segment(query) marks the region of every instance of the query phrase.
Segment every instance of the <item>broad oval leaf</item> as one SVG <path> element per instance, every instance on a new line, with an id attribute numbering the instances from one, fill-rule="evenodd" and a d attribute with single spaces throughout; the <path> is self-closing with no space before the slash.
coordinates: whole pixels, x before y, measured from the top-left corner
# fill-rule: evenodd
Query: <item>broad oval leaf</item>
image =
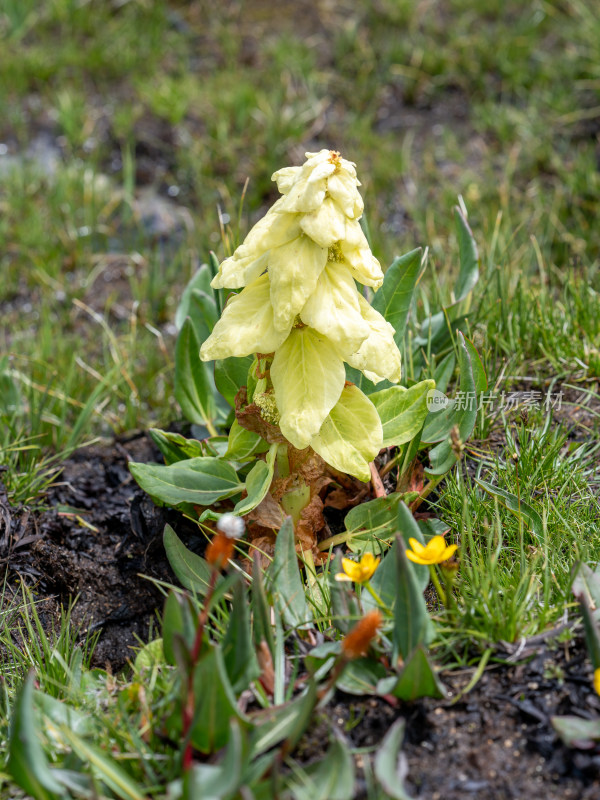
<path id="1" fill-rule="evenodd" d="M 202 456 L 206 454 L 206 449 L 204 443 L 196 439 L 187 438 L 178 433 L 160 430 L 161 429 L 149 429 L 148 433 L 162 454 L 167 465 L 192 458 Z"/>
<path id="2" fill-rule="evenodd" d="M 397 511 L 401 495 L 396 492 L 381 498 L 357 505 L 346 515 L 345 522 L 346 529 L 349 535 L 347 541 L 348 548 L 354 552 L 373 552 L 377 555 L 387 548 L 387 544 L 394 535 L 397 529 Z"/>
<path id="3" fill-rule="evenodd" d="M 247 497 L 239 501 L 233 510 L 233 513 L 239 516 L 243 516 L 260 504 L 266 495 L 273 479 L 275 459 L 278 445 L 273 443 L 270 448 L 266 461 L 258 460 L 251 469 L 246 478 L 246 485 Z"/>
<path id="4" fill-rule="evenodd" d="M 370 399 L 355 386 L 351 385 L 343 388 L 340 398 L 323 423 L 318 435 L 311 442 L 311 447 L 330 465 L 341 472 L 353 475 L 363 481 L 368 482 L 371 478 L 369 464 L 378 454 L 382 446 L 382 425 L 376 409 Z"/>
<path id="5" fill-rule="evenodd" d="M 228 446 L 224 456 L 227 459 L 241 461 L 250 457 L 264 440 L 260 435 L 242 427 L 235 418 L 230 429 L 228 440 Z"/>
<path id="6" fill-rule="evenodd" d="M 186 548 L 171 526 L 166 524 L 163 535 L 163 542 L 169 563 L 180 583 L 187 589 L 201 595 L 205 594 L 210 583 L 212 573 L 212 569 L 205 559 Z M 186 628 L 185 612 L 178 614 L 176 610 L 177 597 L 171 602 L 170 614 L 169 618 L 174 625 L 184 633 L 190 633 Z M 163 638 L 168 641 L 169 635 L 165 633 Z M 165 653 L 168 659 L 171 655 L 170 651 Z"/>
<path id="7" fill-rule="evenodd" d="M 285 437 L 298 449 L 304 449 L 318 433 L 325 419 L 340 398 L 345 382 L 345 371 L 343 362 L 333 344 L 313 329 L 306 327 L 293 329 L 287 339 L 276 351 L 270 372 L 280 416 L 280 428 Z"/>
<path id="8" fill-rule="evenodd" d="M 369 398 L 376 408 L 382 423 L 383 435 L 383 442 L 382 447 L 399 446 L 413 439 L 422 427 L 428 412 L 427 396 L 429 391 L 435 388 L 435 380 L 425 380 L 407 389 L 399 386 L 393 386 L 370 395 Z"/>
<path id="9" fill-rule="evenodd" d="M 129 464 L 130 471 L 137 482 L 150 496 L 169 506 L 176 507 L 188 504 L 208 506 L 219 500 L 241 493 L 245 485 L 240 482 L 235 469 L 227 462 L 217 457 L 197 457 L 166 466 L 133 462 Z"/>

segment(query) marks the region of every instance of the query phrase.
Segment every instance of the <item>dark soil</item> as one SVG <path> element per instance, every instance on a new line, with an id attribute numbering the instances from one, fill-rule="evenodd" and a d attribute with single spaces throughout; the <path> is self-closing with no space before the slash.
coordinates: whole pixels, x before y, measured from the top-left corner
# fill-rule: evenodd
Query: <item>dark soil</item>
<path id="1" fill-rule="evenodd" d="M 36 598 L 46 601 L 40 607 L 46 619 L 59 614 L 61 606 L 78 596 L 72 617 L 84 632 L 101 631 L 94 657 L 94 665 L 119 671 L 134 654 L 133 647 L 148 639 L 149 630 L 162 606 L 164 597 L 147 576 L 164 581 L 174 582 L 162 545 L 162 533 L 166 522 L 172 522 L 180 533 L 186 529 L 185 519 L 179 514 L 155 506 L 131 477 L 127 466 L 128 460 L 162 460 L 146 435 L 138 434 L 110 445 L 83 449 L 64 462 L 59 482 L 50 489 L 48 496 L 49 509 L 35 514 L 25 510 L 8 510 L 9 530 L 0 531 L 0 566 L 6 564 L 9 587 L 14 587 L 19 576 L 34 589 Z M 191 529 L 192 545 L 196 530 Z"/>
<path id="2" fill-rule="evenodd" d="M 588 719 L 600 715 L 600 700 L 592 690 L 590 666 L 582 640 L 572 640 L 568 646 L 550 641 L 525 650 L 526 659 L 518 664 L 491 665 L 471 692 L 454 702 L 472 677 L 472 670 L 441 674 L 451 694 L 448 701 L 423 700 L 394 707 L 381 698 L 360 698 L 338 693 L 323 719 L 305 736 L 297 754 L 303 761 L 321 757 L 331 724 L 355 747 L 376 748 L 394 720 L 401 716 L 406 719 L 407 788 L 413 796 L 430 800 L 462 800 L 469 797 L 491 800 L 595 800 L 600 797 L 600 748 L 573 751 L 562 744 L 549 722 L 553 715 L 578 715 Z M 6 566 L 10 586 L 20 577 L 34 588 L 49 619 L 74 596 L 79 595 L 73 616 L 84 628 L 101 633 L 93 663 L 116 671 L 125 667 L 139 639 L 146 640 L 164 598 L 147 576 L 175 583 L 162 546 L 162 530 L 169 520 L 194 550 L 202 547 L 196 531 L 180 515 L 155 507 L 130 477 L 127 460 L 160 460 L 150 441 L 142 433 L 109 445 L 85 448 L 65 462 L 60 482 L 49 491 L 50 509 L 37 513 L 10 508 L 0 499 L 0 557 Z M 358 779 L 358 797 L 366 796 L 365 784 Z"/>
<path id="3" fill-rule="evenodd" d="M 431 800 L 464 800 L 471 797 L 481 800 L 597 800 L 600 796 L 600 749 L 574 750 L 567 748 L 554 732 L 550 720 L 553 715 L 574 715 L 592 719 L 600 715 L 600 699 L 592 690 L 591 671 L 583 642 L 578 640 L 568 646 L 543 646 L 525 662 L 515 665 L 496 665 L 487 669 L 474 689 L 458 701 L 454 701 L 473 674 L 442 673 L 442 677 L 451 694 L 449 700 L 443 702 L 426 699 L 394 708 L 378 697 L 367 701 L 342 695 L 328 717 L 343 731 L 348 724 L 352 729 L 344 735 L 357 747 L 377 747 L 390 725 L 400 716 L 406 719 L 406 732 L 403 750 L 407 760 L 406 788 L 411 796 Z M 354 728 L 351 720 L 361 720 Z"/>

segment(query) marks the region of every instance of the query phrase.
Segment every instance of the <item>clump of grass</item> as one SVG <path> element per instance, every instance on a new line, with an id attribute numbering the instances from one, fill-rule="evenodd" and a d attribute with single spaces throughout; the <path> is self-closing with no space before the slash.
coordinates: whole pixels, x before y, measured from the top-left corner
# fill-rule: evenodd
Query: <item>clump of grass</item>
<path id="1" fill-rule="evenodd" d="M 458 472 L 448 479 L 437 506 L 438 513 L 459 533 L 462 542 L 460 576 L 457 585 L 457 615 L 447 633 L 450 640 L 456 639 L 466 645 L 477 640 L 483 645 L 505 640 L 512 643 L 520 637 L 537 634 L 564 619 L 565 612 L 573 606 L 570 594 L 573 564 L 580 560 L 595 564 L 600 558 L 600 545 L 594 535 L 600 513 L 600 504 L 596 490 L 598 443 L 576 444 L 570 441 L 567 430 L 547 419 L 537 426 L 533 420 L 504 423 L 505 446 L 498 452 L 467 463 L 469 473 Z M 493 489 L 484 491 L 478 479 L 493 483 Z"/>

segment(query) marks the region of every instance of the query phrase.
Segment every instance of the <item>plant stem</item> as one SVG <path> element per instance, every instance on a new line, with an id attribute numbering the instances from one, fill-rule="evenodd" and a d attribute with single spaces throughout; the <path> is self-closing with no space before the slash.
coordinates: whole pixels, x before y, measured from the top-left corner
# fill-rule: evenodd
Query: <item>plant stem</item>
<path id="1" fill-rule="evenodd" d="M 213 565 L 210 579 L 203 607 L 198 617 L 198 625 L 190 657 L 191 662 L 187 679 L 187 688 L 182 714 L 182 724 L 183 740 L 186 742 L 182 760 L 182 767 L 185 772 L 191 768 L 193 761 L 193 749 L 189 737 L 191 725 L 193 720 L 195 703 L 193 682 L 194 676 L 194 670 L 202 650 L 203 636 L 208 618 L 211 600 L 216 586 L 219 570 Z"/>
<path id="2" fill-rule="evenodd" d="M 207 419 L 206 421 L 205 419 L 205 426 L 211 436 L 218 436 L 218 432 L 212 422 L 212 421 Z"/>
<path id="3" fill-rule="evenodd" d="M 378 594 L 371 585 L 370 581 L 366 581 L 364 586 L 371 595 L 379 607 L 389 613 L 392 612 L 382 600 Z"/>
<path id="4" fill-rule="evenodd" d="M 371 474 L 371 481 L 375 495 L 377 498 L 386 496 L 386 491 L 382 479 L 376 466 L 374 462 L 370 462 L 369 466 Z"/>
<path id="5" fill-rule="evenodd" d="M 434 565 L 429 565 L 430 576 L 435 588 L 439 598 L 445 607 L 447 607 L 447 601 L 446 594 L 442 588 Z"/>
<path id="6" fill-rule="evenodd" d="M 416 499 L 411 503 L 410 508 L 411 511 L 414 512 L 443 479 L 444 475 L 441 475 L 431 479 L 428 483 L 421 491 Z"/>
<path id="7" fill-rule="evenodd" d="M 346 531 L 342 533 L 332 536 L 320 542 L 317 546 L 319 550 L 328 550 L 330 547 L 346 543 L 349 540 L 354 536 L 354 533 Z"/>

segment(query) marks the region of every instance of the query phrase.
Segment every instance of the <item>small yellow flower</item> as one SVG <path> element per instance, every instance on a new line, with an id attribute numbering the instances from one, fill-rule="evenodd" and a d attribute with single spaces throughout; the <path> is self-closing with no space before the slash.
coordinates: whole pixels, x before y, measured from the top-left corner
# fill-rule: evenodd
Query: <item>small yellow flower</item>
<path id="1" fill-rule="evenodd" d="M 409 559 L 415 563 L 422 565 L 428 565 L 439 564 L 449 560 L 456 550 L 458 546 L 454 544 L 447 546 L 443 536 L 437 535 L 432 538 L 426 546 L 421 545 L 416 539 L 412 538 L 408 539 L 412 550 L 406 550 L 406 554 Z"/>
<path id="2" fill-rule="evenodd" d="M 594 674 L 593 682 L 594 688 L 597 694 L 600 695 L 600 667 L 595 669 Z"/>
<path id="3" fill-rule="evenodd" d="M 373 575 L 381 559 L 376 557 L 371 553 L 367 552 L 362 557 L 359 563 L 347 558 L 342 558 L 342 565 L 344 572 L 335 574 L 335 579 L 339 581 L 349 581 L 362 584 L 368 581 Z"/>

